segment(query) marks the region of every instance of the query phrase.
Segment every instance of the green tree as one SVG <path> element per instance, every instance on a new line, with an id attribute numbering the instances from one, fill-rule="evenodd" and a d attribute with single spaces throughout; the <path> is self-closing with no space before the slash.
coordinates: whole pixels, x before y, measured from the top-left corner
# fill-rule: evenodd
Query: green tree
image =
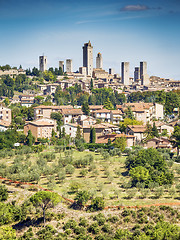
<path id="1" fill-rule="evenodd" d="M 7 187 L 4 185 L 0 185 L 0 201 L 6 201 L 8 197 Z"/>
<path id="2" fill-rule="evenodd" d="M 131 169 L 129 172 L 130 175 L 135 186 L 137 182 L 143 182 L 147 180 L 148 180 L 149 176 L 149 172 L 145 167 L 141 166 L 137 166 L 137 167 Z"/>
<path id="3" fill-rule="evenodd" d="M 79 125 L 77 126 L 76 137 L 74 137 L 78 140 L 82 139 L 81 138 L 81 129 Z"/>
<path id="4" fill-rule="evenodd" d="M 0 240 L 17 240 L 16 235 L 16 230 L 9 226 L 3 226 L 1 227 L 0 228 Z"/>
<path id="5" fill-rule="evenodd" d="M 82 110 L 85 115 L 89 115 L 90 111 L 88 102 L 84 102 L 82 106 Z"/>
<path id="6" fill-rule="evenodd" d="M 129 105 L 125 111 L 125 116 L 124 114 L 125 118 L 130 118 L 128 119 L 134 120 L 135 119 L 134 115 L 130 106 Z"/>
<path id="7" fill-rule="evenodd" d="M 91 78 L 90 86 L 90 90 L 94 89 L 93 88 L 93 79 Z"/>
<path id="8" fill-rule="evenodd" d="M 102 197 L 94 197 L 96 198 L 92 199 L 90 207 L 91 211 L 96 211 L 103 210 L 105 206 L 105 205 L 104 201 Z"/>
<path id="9" fill-rule="evenodd" d="M 31 129 L 30 131 L 29 129 L 28 134 L 26 138 L 26 143 L 30 148 L 35 142 L 35 138 L 32 134 Z"/>
<path id="10" fill-rule="evenodd" d="M 75 199 L 76 203 L 80 208 L 84 207 L 87 202 L 88 201 L 90 197 L 88 192 L 86 191 L 79 191 L 81 192 L 77 192 Z"/>
<path id="11" fill-rule="evenodd" d="M 6 99 L 2 102 L 4 103 L 6 107 L 10 104 L 10 102 L 8 98 L 4 98 Z"/>
<path id="12" fill-rule="evenodd" d="M 173 145 L 174 148 L 177 148 L 177 156 L 179 156 L 180 142 L 180 126 L 175 126 L 174 129 L 174 131 L 172 135 L 171 136 L 171 141 Z"/>
<path id="13" fill-rule="evenodd" d="M 113 104 L 112 103 L 108 97 L 104 104 L 104 108 L 109 110 L 113 110 L 114 108 Z"/>
<path id="14" fill-rule="evenodd" d="M 145 129 L 144 135 L 147 141 L 148 140 L 150 139 L 153 138 L 152 127 L 148 121 L 146 125 L 146 131 Z"/>
<path id="15" fill-rule="evenodd" d="M 46 211 L 47 209 L 52 208 L 60 202 L 60 197 L 57 193 L 48 191 L 40 191 L 36 193 L 30 198 L 30 200 L 35 207 L 37 208 L 41 208 L 43 212 L 44 225 L 45 227 L 45 221 L 46 221 L 45 217 Z"/>
<path id="16" fill-rule="evenodd" d="M 158 130 L 155 124 L 155 122 L 153 122 L 152 133 L 153 136 L 158 138 L 159 136 Z"/>
<path id="17" fill-rule="evenodd" d="M 119 137 L 121 138 L 116 138 L 113 144 L 115 147 L 120 149 L 122 153 L 124 151 L 127 145 L 127 142 L 125 137 Z"/>
<path id="18" fill-rule="evenodd" d="M 92 128 L 91 126 L 90 133 L 90 143 L 95 143 L 96 141 L 96 131 L 94 127 Z"/>

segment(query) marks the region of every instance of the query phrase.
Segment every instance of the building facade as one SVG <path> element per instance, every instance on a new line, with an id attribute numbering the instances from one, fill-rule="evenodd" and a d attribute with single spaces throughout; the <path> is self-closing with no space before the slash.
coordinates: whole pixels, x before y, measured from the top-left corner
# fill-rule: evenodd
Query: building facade
<path id="1" fill-rule="evenodd" d="M 39 69 L 42 73 L 43 72 L 47 70 L 47 57 L 45 56 L 40 56 L 39 59 Z"/>
<path id="2" fill-rule="evenodd" d="M 64 61 L 59 61 L 59 68 L 61 68 L 64 73 Z"/>
<path id="3" fill-rule="evenodd" d="M 70 73 L 73 72 L 72 59 L 66 59 L 66 72 Z"/>
<path id="4" fill-rule="evenodd" d="M 90 40 L 89 42 L 84 44 L 83 49 L 83 67 L 86 67 L 87 69 L 87 74 L 88 76 L 92 76 L 93 68 L 93 45 L 92 47 Z"/>
<path id="5" fill-rule="evenodd" d="M 103 67 L 103 63 L 102 54 L 100 52 L 97 54 L 96 61 L 96 68 L 98 69 L 102 69 Z"/>
<path id="6" fill-rule="evenodd" d="M 140 73 L 141 85 L 145 85 L 146 86 L 150 84 L 149 75 L 147 73 L 147 62 L 143 62 L 145 61 L 141 62 L 140 63 Z"/>
<path id="7" fill-rule="evenodd" d="M 129 85 L 129 62 L 122 62 L 121 65 L 121 74 L 122 84 L 125 85 Z"/>

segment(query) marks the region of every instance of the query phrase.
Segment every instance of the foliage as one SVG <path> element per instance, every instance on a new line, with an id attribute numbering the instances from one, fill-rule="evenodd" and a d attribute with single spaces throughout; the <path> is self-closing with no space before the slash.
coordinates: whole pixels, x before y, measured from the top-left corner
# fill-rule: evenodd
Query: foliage
<path id="1" fill-rule="evenodd" d="M 107 98 L 106 102 L 104 104 L 104 108 L 109 110 L 113 110 L 114 108 L 114 107 L 109 98 Z"/>
<path id="2" fill-rule="evenodd" d="M 175 126 L 174 129 L 174 131 L 172 135 L 171 134 L 172 143 L 174 148 L 177 147 L 177 155 L 179 155 L 180 141 L 180 126 Z"/>
<path id="3" fill-rule="evenodd" d="M 0 201 L 6 201 L 8 197 L 7 187 L 4 185 L 0 185 Z"/>
<path id="4" fill-rule="evenodd" d="M 134 174 L 135 174 L 135 170 L 139 170 L 137 171 L 139 172 L 136 177 L 140 175 L 138 174 L 141 173 L 141 169 L 144 174 L 144 180 L 143 180 L 141 175 L 141 181 L 143 181 L 147 184 L 150 182 L 156 182 L 160 184 L 158 185 L 167 184 L 172 184 L 173 180 L 173 173 L 168 170 L 166 163 L 162 156 L 156 149 L 150 148 L 148 149 L 143 149 L 138 152 L 129 155 L 126 160 L 125 165 L 128 170 L 135 168 L 134 170 L 132 170 Z M 137 166 L 138 167 L 140 166 L 143 168 L 136 168 Z M 138 179 L 139 178 L 136 178 L 136 183 Z M 149 178 L 148 175 L 148 171 L 149 173 Z"/>
<path id="5" fill-rule="evenodd" d="M 95 143 L 96 141 L 96 131 L 94 127 L 92 128 L 91 126 L 90 133 L 90 143 Z"/>
<path id="6" fill-rule="evenodd" d="M 91 204 L 89 207 L 90 210 L 93 211 L 98 211 L 104 209 L 105 205 L 104 201 L 102 197 L 94 197 L 96 198 L 92 199 Z"/>
<path id="7" fill-rule="evenodd" d="M 81 191 L 77 192 L 77 193 L 75 197 L 76 204 L 80 207 L 80 208 L 85 206 L 85 205 L 89 199 L 90 197 L 88 192 L 86 191 Z"/>
<path id="8" fill-rule="evenodd" d="M 13 227 L 7 226 L 2 226 L 4 227 L 0 227 L 0 240 L 14 240 L 18 239 L 16 237 L 16 233 L 15 229 L 11 228 Z"/>
<path id="9" fill-rule="evenodd" d="M 26 138 L 26 143 L 29 147 L 33 147 L 32 146 L 35 142 L 35 138 L 32 134 L 31 129 L 30 131 L 29 129 L 28 134 Z"/>
<path id="10" fill-rule="evenodd" d="M 90 111 L 88 102 L 83 102 L 82 106 L 82 110 L 85 115 L 89 115 Z"/>
<path id="11" fill-rule="evenodd" d="M 60 198 L 58 194 L 53 192 L 45 191 L 40 191 L 36 193 L 30 198 L 30 200 L 35 207 L 38 208 L 40 207 L 41 208 L 43 212 L 44 223 L 45 225 L 45 213 L 48 208 L 51 208 L 55 206 L 60 200 Z"/>
<path id="12" fill-rule="evenodd" d="M 122 153 L 125 149 L 127 145 L 127 142 L 125 137 L 119 137 L 121 138 L 116 138 L 113 144 L 116 148 L 119 148 Z"/>

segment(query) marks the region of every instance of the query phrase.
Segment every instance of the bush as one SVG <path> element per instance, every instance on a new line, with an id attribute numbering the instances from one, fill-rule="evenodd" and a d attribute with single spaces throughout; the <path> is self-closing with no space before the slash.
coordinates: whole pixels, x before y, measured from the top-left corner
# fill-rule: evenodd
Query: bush
<path id="1" fill-rule="evenodd" d="M 154 193 L 156 198 L 160 198 L 163 194 L 164 192 L 164 188 L 163 187 L 159 187 L 157 188 L 156 188 Z"/>
<path id="2" fill-rule="evenodd" d="M 127 197 L 127 199 L 131 199 L 134 198 L 137 192 L 137 190 L 135 189 L 130 189 L 126 191 L 127 193 L 126 199 Z"/>
<path id="3" fill-rule="evenodd" d="M 0 201 L 6 201 L 8 197 L 7 187 L 4 185 L 0 185 Z"/>
<path id="4" fill-rule="evenodd" d="M 89 226 L 88 231 L 94 234 L 95 234 L 99 233 L 100 229 L 97 223 L 95 223 L 97 222 L 93 223 Z"/>
<path id="5" fill-rule="evenodd" d="M 77 226 L 77 224 L 75 220 L 69 219 L 71 220 L 69 220 L 64 224 L 63 228 L 64 230 L 69 229 L 75 229 Z"/>
<path id="6" fill-rule="evenodd" d="M 103 198 L 99 197 L 94 197 L 96 198 L 92 199 L 91 204 L 89 207 L 91 211 L 98 211 L 104 209 L 105 205 Z"/>
<path id="7" fill-rule="evenodd" d="M 73 174 L 75 170 L 74 166 L 70 164 L 68 164 L 65 169 L 67 175 L 68 174 Z"/>

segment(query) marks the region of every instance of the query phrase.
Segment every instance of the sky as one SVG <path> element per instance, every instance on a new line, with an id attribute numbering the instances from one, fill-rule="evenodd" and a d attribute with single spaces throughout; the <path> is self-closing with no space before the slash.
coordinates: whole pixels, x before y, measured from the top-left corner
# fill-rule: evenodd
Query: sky
<path id="1" fill-rule="evenodd" d="M 146 61 L 148 65 L 148 74 L 165 78 L 171 78 L 176 80 L 180 80 L 180 0 L 158 0 L 154 1 L 150 0 L 91 0 L 87 1 L 83 0 L 0 0 L 0 66 L 7 64 L 19 67 L 20 63 L 24 69 L 34 67 L 38 67 L 39 56 L 44 54 L 47 58 L 48 62 L 48 67 L 58 67 L 58 61 L 65 60 L 69 58 L 73 60 L 73 70 L 76 71 L 82 66 L 82 46 L 90 40 L 93 46 L 94 68 L 95 66 L 95 60 L 98 52 L 102 52 L 103 62 L 103 67 L 107 72 L 109 68 L 114 68 L 115 72 L 120 74 L 120 64 L 125 61 L 130 62 L 130 75 L 133 77 L 134 68 L 139 66 L 140 61 Z"/>

